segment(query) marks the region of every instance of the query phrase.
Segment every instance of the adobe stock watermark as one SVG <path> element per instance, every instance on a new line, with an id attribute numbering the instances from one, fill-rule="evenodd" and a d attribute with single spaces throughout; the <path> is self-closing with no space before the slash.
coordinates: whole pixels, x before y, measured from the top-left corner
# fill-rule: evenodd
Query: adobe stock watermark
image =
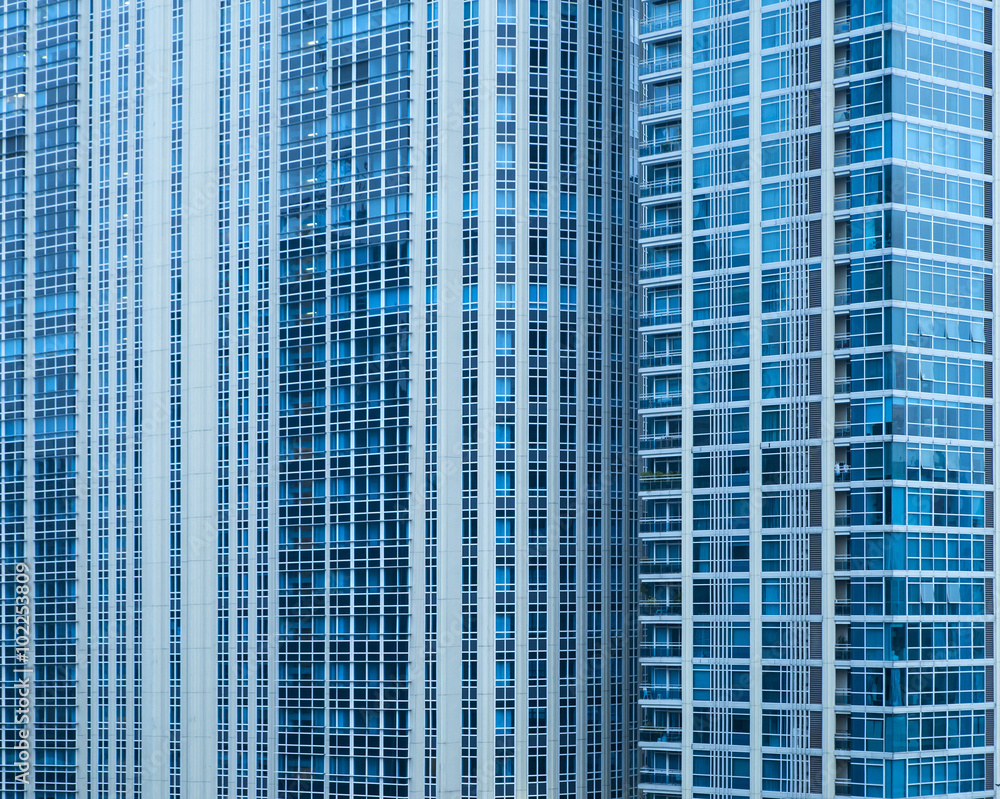
<path id="1" fill-rule="evenodd" d="M 30 645 L 31 616 L 30 603 L 31 579 L 28 565 L 22 561 L 15 565 L 15 655 L 16 665 L 14 671 L 16 677 L 15 690 L 14 726 L 17 732 L 17 740 L 14 746 L 17 752 L 15 781 L 27 786 L 30 782 L 31 768 L 31 686 Z"/>

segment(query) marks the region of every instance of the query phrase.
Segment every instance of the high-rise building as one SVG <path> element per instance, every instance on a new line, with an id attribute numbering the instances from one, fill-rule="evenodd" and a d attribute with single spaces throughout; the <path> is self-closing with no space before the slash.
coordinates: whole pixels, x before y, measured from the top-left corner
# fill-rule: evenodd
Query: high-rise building
<path id="1" fill-rule="evenodd" d="M 3 346 L 3 585 L 15 587 L 19 568 L 31 575 L 30 722 L 16 714 L 19 679 L 14 589 L 4 593 L 2 797 L 73 797 L 618 797 L 626 795 L 630 665 L 627 578 L 629 559 L 628 437 L 629 85 L 633 17 L 625 0 L 303 0 L 106 0 L 7 0 L 3 5 Z M 28 784 L 18 782 L 21 733 L 30 744 Z"/>
<path id="2" fill-rule="evenodd" d="M 644 798 L 993 795 L 995 790 L 993 187 L 993 6 L 979 0 L 667 0 L 645 0 L 640 25 L 640 269 L 639 788 Z"/>

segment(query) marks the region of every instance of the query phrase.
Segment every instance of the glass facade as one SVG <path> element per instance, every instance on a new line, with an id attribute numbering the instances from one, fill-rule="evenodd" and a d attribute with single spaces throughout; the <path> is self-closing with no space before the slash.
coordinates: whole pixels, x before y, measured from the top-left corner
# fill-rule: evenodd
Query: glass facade
<path id="1" fill-rule="evenodd" d="M 35 796 L 218 795 L 245 797 L 624 796 L 628 786 L 629 596 L 624 592 L 630 560 L 628 325 L 631 226 L 629 88 L 632 8 L 625 2 L 319 0 L 102 3 L 20 1 L 2 10 L 4 101 L 3 558 L 10 585 L 22 560 L 33 570 L 35 714 L 30 731 Z M 21 797 L 11 714 L 0 795 Z M 15 636 L 4 634 L 4 696 L 16 696 Z M 4 629 L 11 633 L 16 596 L 7 592 Z"/>
<path id="2" fill-rule="evenodd" d="M 985 795 L 994 790 L 992 170 L 992 6 L 977 3 L 647 2 L 640 23 L 639 497 L 639 783 L 645 797 L 852 795 L 856 796 Z"/>

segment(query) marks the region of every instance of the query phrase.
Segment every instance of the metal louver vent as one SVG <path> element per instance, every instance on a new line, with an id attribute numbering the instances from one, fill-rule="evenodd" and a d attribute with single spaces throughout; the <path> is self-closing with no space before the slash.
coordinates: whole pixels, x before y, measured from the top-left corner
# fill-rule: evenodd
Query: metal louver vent
<path id="1" fill-rule="evenodd" d="M 822 350 L 822 318 L 820 314 L 814 314 L 809 317 L 809 350 L 815 352 Z"/>
<path id="2" fill-rule="evenodd" d="M 986 613 L 991 616 L 994 612 L 993 607 L 993 582 L 992 578 L 986 578 L 985 583 L 984 596 L 986 608 Z"/>
<path id="3" fill-rule="evenodd" d="M 821 257 L 822 253 L 822 221 L 818 219 L 809 220 L 809 258 L 816 258 Z"/>
<path id="4" fill-rule="evenodd" d="M 822 533 L 809 533 L 809 567 L 811 571 L 820 571 L 822 568 Z"/>
<path id="5" fill-rule="evenodd" d="M 993 342 L 992 319 L 988 318 L 984 320 L 984 346 L 985 354 L 992 354 L 993 350 Z"/>
<path id="6" fill-rule="evenodd" d="M 814 749 L 821 749 L 823 737 L 822 732 L 822 722 L 823 716 L 822 711 L 810 711 L 810 747 Z"/>
<path id="7" fill-rule="evenodd" d="M 810 615 L 818 616 L 822 616 L 822 578 L 809 578 L 809 611 Z"/>
<path id="8" fill-rule="evenodd" d="M 809 489 L 809 527 L 822 527 L 822 493 L 821 489 Z"/>
<path id="9" fill-rule="evenodd" d="M 820 0 L 816 0 L 810 3 L 809 8 L 809 22 L 808 27 L 810 40 L 821 36 L 822 14 L 822 8 Z"/>
<path id="10" fill-rule="evenodd" d="M 819 125 L 821 124 L 822 114 L 821 89 L 810 89 L 808 96 L 808 124 L 810 127 Z"/>
<path id="11" fill-rule="evenodd" d="M 992 571 L 994 567 L 993 564 L 993 535 L 986 535 L 984 545 L 984 558 L 986 571 Z"/>
<path id="12" fill-rule="evenodd" d="M 809 47 L 809 74 L 808 79 L 810 83 L 819 82 L 821 79 L 821 65 L 822 61 L 821 54 L 821 44 L 816 44 Z"/>
<path id="13" fill-rule="evenodd" d="M 984 454 L 985 480 L 987 484 L 993 484 L 993 452 L 992 448 L 986 448 Z"/>
<path id="14" fill-rule="evenodd" d="M 821 178 L 818 174 L 809 178 L 808 187 L 808 213 L 813 214 L 822 212 L 822 205 Z M 991 187 L 991 183 L 986 185 Z"/>
<path id="15" fill-rule="evenodd" d="M 993 709 L 987 709 L 985 712 L 985 738 L 986 746 L 993 746 L 994 740 L 994 713 Z"/>
<path id="16" fill-rule="evenodd" d="M 993 398 L 993 365 L 991 361 L 984 362 L 984 392 L 986 398 Z"/>
<path id="17" fill-rule="evenodd" d="M 815 395 L 822 394 L 822 359 L 818 358 L 814 358 L 810 360 L 809 369 L 809 383 L 810 393 Z"/>
<path id="18" fill-rule="evenodd" d="M 822 674 L 823 672 L 822 667 L 812 666 L 809 670 L 809 684 L 810 704 L 822 704 Z"/>
<path id="19" fill-rule="evenodd" d="M 992 528 L 994 523 L 994 496 L 992 492 L 986 492 L 985 497 L 985 523 L 988 528 Z"/>
<path id="20" fill-rule="evenodd" d="M 821 402 L 815 401 L 809 403 L 809 438 L 814 439 L 821 438 L 822 433 L 821 426 Z"/>
<path id="21" fill-rule="evenodd" d="M 986 57 L 983 64 L 983 71 L 984 87 L 988 89 L 992 88 L 992 60 Z"/>
<path id="22" fill-rule="evenodd" d="M 993 261 L 993 243 L 992 238 L 993 230 L 992 225 L 984 225 L 984 259 L 988 261 Z"/>
<path id="23" fill-rule="evenodd" d="M 993 665 L 986 665 L 985 686 L 985 702 L 994 702 L 994 690 Z"/>
<path id="24" fill-rule="evenodd" d="M 810 632 L 809 636 L 810 644 L 810 659 L 817 660 L 822 658 L 822 622 L 810 622 L 809 625 Z"/>
<path id="25" fill-rule="evenodd" d="M 810 756 L 809 761 L 810 794 L 822 794 L 823 790 L 822 780 L 823 762 L 822 756 Z M 988 762 L 992 762 L 992 758 L 987 758 Z"/>
<path id="26" fill-rule="evenodd" d="M 984 407 L 984 437 L 986 441 L 993 442 L 993 410 L 991 404 Z"/>
<path id="27" fill-rule="evenodd" d="M 988 46 L 993 45 L 992 28 L 992 16 L 993 18 L 992 8 L 986 7 L 984 10 L 984 43 Z"/>
<path id="28" fill-rule="evenodd" d="M 810 170 L 820 169 L 822 160 L 822 140 L 820 132 L 809 133 L 809 144 L 808 153 Z"/>
<path id="29" fill-rule="evenodd" d="M 984 644 L 987 652 L 992 652 L 994 644 L 993 639 L 993 622 L 988 621 L 985 625 Z"/>
<path id="30" fill-rule="evenodd" d="M 992 275 L 984 275 L 984 310 L 987 312 L 992 313 L 993 309 L 993 284 Z"/>
<path id="31" fill-rule="evenodd" d="M 983 112 L 984 116 L 984 130 L 987 132 L 992 132 L 993 126 L 993 100 L 991 95 L 986 95 L 984 98 L 984 108 Z M 985 152 L 990 153 L 991 148 L 987 147 Z"/>
<path id="32" fill-rule="evenodd" d="M 984 147 L 984 174 L 991 177 L 993 173 L 992 164 L 992 147 Z M 990 113 L 988 118 L 990 126 L 989 130 L 992 131 L 992 102 L 990 101 L 989 106 Z M 990 100 L 988 95 L 986 100 Z"/>
<path id="33" fill-rule="evenodd" d="M 809 284 L 808 288 L 809 298 L 809 308 L 819 308 L 822 304 L 822 271 L 819 269 L 811 269 L 809 272 Z"/>
<path id="34" fill-rule="evenodd" d="M 992 183 L 986 182 L 984 185 L 984 214 L 987 219 L 993 219 L 993 192 Z"/>
<path id="35" fill-rule="evenodd" d="M 822 481 L 822 448 L 818 445 L 813 445 L 809 447 L 809 482 L 816 483 Z"/>

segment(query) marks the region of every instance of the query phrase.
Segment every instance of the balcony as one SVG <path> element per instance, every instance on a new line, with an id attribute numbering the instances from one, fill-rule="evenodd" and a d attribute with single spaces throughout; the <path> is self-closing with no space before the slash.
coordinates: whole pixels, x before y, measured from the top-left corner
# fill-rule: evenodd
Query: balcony
<path id="1" fill-rule="evenodd" d="M 851 647 L 842 644 L 835 647 L 835 660 L 840 661 L 848 661 L 852 660 Z"/>
<path id="2" fill-rule="evenodd" d="M 852 704 L 850 691 L 846 689 L 837 689 L 835 692 L 835 703 L 838 705 L 848 705 Z"/>
<path id="3" fill-rule="evenodd" d="M 834 521 L 835 527 L 851 527 L 851 513 L 847 510 L 842 512 L 836 512 Z"/>
<path id="4" fill-rule="evenodd" d="M 847 556 L 836 556 L 834 566 L 835 571 L 848 571 L 852 570 L 852 559 Z"/>
<path id="5" fill-rule="evenodd" d="M 678 448 L 682 446 L 682 437 L 679 435 L 669 435 L 667 436 L 660 436 L 644 437 L 640 438 L 639 445 L 639 450 L 668 449 Z"/>
<path id="6" fill-rule="evenodd" d="M 647 492 L 672 491 L 679 491 L 681 488 L 681 479 L 680 475 L 674 476 L 640 476 L 639 486 L 639 490 Z"/>
<path id="7" fill-rule="evenodd" d="M 680 617 L 682 612 L 682 603 L 679 601 L 662 600 L 664 601 L 647 600 L 643 601 L 641 600 L 639 604 L 639 615 L 644 616 L 661 617 L 665 616 Z"/>
<path id="8" fill-rule="evenodd" d="M 838 394 L 851 393 L 851 384 L 852 382 L 850 378 L 839 378 L 834 381 L 834 393 Z"/>
<path id="9" fill-rule="evenodd" d="M 835 239 L 834 244 L 834 254 L 849 254 L 851 251 L 851 241 L 849 237 L 843 236 Z"/>
<path id="10" fill-rule="evenodd" d="M 835 426 L 834 431 L 834 438 L 847 438 L 852 436 L 852 426 L 849 424 L 840 424 Z"/>
<path id="11" fill-rule="evenodd" d="M 648 34 L 681 26 L 681 12 L 678 10 L 672 12 L 655 14 L 647 17 L 642 20 L 640 24 L 640 34 Z"/>
<path id="12" fill-rule="evenodd" d="M 640 397 L 640 408 L 645 409 L 667 408 L 672 407 L 679 407 L 682 402 L 682 396 L 681 392 L 666 394 L 656 394 L 644 395 Z"/>
<path id="13" fill-rule="evenodd" d="M 678 700 L 682 700 L 682 692 L 680 686 L 648 685 L 642 685 L 639 699 L 653 701 Z"/>
<path id="14" fill-rule="evenodd" d="M 682 362 L 682 357 L 680 353 L 654 353 L 640 356 L 640 368 L 660 368 L 670 366 L 680 366 Z"/>
<path id="15" fill-rule="evenodd" d="M 678 95 L 669 97 L 657 98 L 641 102 L 639 109 L 640 116 L 651 116 L 676 111 L 681 108 L 681 97 Z"/>
<path id="16" fill-rule="evenodd" d="M 847 210 L 851 208 L 851 194 L 848 192 L 839 193 L 834 195 L 834 210 Z"/>
<path id="17" fill-rule="evenodd" d="M 682 230 L 682 224 L 680 220 L 676 220 L 643 224 L 640 228 L 640 238 L 644 239 L 651 238 L 656 238 L 673 235 L 679 235 Z"/>
<path id="18" fill-rule="evenodd" d="M 834 608 L 836 616 L 850 616 L 852 612 L 852 606 L 850 601 L 846 600 L 836 600 Z"/>
<path id="19" fill-rule="evenodd" d="M 679 275 L 681 274 L 681 265 L 679 261 L 665 264 L 658 264 L 641 267 L 639 276 L 641 280 L 655 279 Z"/>
<path id="20" fill-rule="evenodd" d="M 640 62 L 640 75 L 644 76 L 657 73 L 681 68 L 682 59 L 680 53 L 671 53 L 673 54 L 664 55 L 649 59 L 645 59 Z"/>
<path id="21" fill-rule="evenodd" d="M 837 290 L 834 294 L 834 305 L 846 305 L 852 302 L 850 290 Z"/>
<path id="22" fill-rule="evenodd" d="M 653 576 L 658 575 L 666 575 L 679 574 L 681 570 L 682 564 L 680 560 L 662 560 L 640 559 L 640 574 Z"/>
<path id="23" fill-rule="evenodd" d="M 646 327 L 681 323 L 681 310 L 650 313 L 644 313 L 640 315 L 640 327 Z"/>
<path id="24" fill-rule="evenodd" d="M 639 779 L 641 783 L 646 783 L 660 785 L 673 785 L 680 786 L 682 781 L 682 773 L 678 770 L 665 770 L 646 768 L 641 768 L 639 774 Z"/>
<path id="25" fill-rule="evenodd" d="M 682 528 L 682 516 L 670 517 L 641 520 L 639 531 L 640 535 L 647 534 L 654 534 L 679 533 Z"/>
<path id="26" fill-rule="evenodd" d="M 640 157 L 644 157 L 660 155 L 667 155 L 673 153 L 679 153 L 681 150 L 681 137 L 665 139 L 650 142 L 645 142 L 640 145 Z"/>
<path id="27" fill-rule="evenodd" d="M 682 736 L 681 728 L 666 727 L 640 726 L 639 737 L 640 741 L 651 743 L 680 743 Z"/>
<path id="28" fill-rule="evenodd" d="M 834 336 L 834 349 L 838 350 L 850 348 L 851 344 L 851 338 L 850 334 L 838 334 Z"/>
<path id="29" fill-rule="evenodd" d="M 649 197 L 672 194 L 681 191 L 682 180 L 678 177 L 674 178 L 645 182 L 640 187 L 640 197 Z"/>
<path id="30" fill-rule="evenodd" d="M 834 746 L 835 750 L 848 751 L 852 749 L 851 738 L 850 733 L 845 731 L 838 731 L 835 733 Z"/>
<path id="31" fill-rule="evenodd" d="M 640 644 L 639 658 L 680 658 L 682 653 L 682 648 L 680 643 L 666 643 L 664 644 Z"/>

